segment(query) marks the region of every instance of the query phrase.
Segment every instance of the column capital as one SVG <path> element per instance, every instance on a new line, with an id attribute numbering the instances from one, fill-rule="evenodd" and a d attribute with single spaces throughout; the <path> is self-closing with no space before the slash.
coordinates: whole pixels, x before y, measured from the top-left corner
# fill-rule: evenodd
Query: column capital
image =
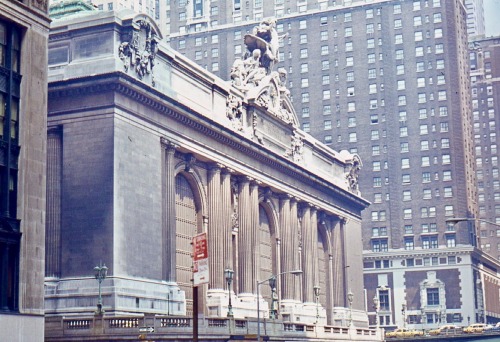
<path id="1" fill-rule="evenodd" d="M 208 166 L 208 170 L 212 172 L 217 172 L 221 173 L 224 167 L 224 165 L 220 163 L 214 162 L 215 163 L 210 163 L 206 166 Z"/>
<path id="2" fill-rule="evenodd" d="M 298 201 L 298 206 L 301 211 L 308 209 L 310 209 L 312 205 L 310 204 L 312 203 L 302 201 Z"/>
<path id="3" fill-rule="evenodd" d="M 277 195 L 281 202 L 282 201 L 290 201 L 294 198 L 293 197 L 291 194 L 287 193 L 280 193 Z"/>
<path id="4" fill-rule="evenodd" d="M 61 134 L 63 130 L 61 125 L 56 125 L 58 126 L 53 126 L 48 128 L 47 130 L 47 134 L 50 135 L 57 135 Z"/>
<path id="5" fill-rule="evenodd" d="M 173 154 L 178 147 L 178 145 L 169 140 L 165 137 L 161 137 L 160 140 L 161 145 L 166 151 Z"/>
<path id="6" fill-rule="evenodd" d="M 258 187 L 263 183 L 260 181 L 255 179 L 251 179 L 250 181 L 250 185 L 253 187 Z"/>
<path id="7" fill-rule="evenodd" d="M 222 167 L 221 171 L 222 175 L 228 175 L 230 176 L 235 173 L 235 170 L 225 166 L 222 166 Z M 221 163 L 220 165 L 222 165 Z"/>
<path id="8" fill-rule="evenodd" d="M 236 176 L 236 180 L 238 184 L 247 184 L 251 182 L 254 179 L 246 175 L 238 175 L 240 176 Z"/>

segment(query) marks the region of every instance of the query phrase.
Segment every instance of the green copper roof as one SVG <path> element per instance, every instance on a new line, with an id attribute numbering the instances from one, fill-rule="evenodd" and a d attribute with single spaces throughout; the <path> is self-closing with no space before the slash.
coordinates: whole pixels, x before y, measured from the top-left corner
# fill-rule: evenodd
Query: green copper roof
<path id="1" fill-rule="evenodd" d="M 81 0 L 69 0 L 65 1 L 62 1 L 51 4 L 49 8 L 49 15 L 51 19 L 56 19 L 67 16 L 76 14 L 82 12 L 96 11 L 97 10 L 90 2 Z"/>

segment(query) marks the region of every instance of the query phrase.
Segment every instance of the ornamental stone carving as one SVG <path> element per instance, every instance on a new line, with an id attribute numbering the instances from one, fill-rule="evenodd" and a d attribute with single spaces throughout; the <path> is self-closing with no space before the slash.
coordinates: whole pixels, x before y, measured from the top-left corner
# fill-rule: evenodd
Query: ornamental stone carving
<path id="1" fill-rule="evenodd" d="M 273 67 L 278 60 L 278 55 L 279 41 L 285 37 L 279 36 L 275 28 L 276 24 L 276 19 L 270 18 L 264 20 L 257 26 L 253 30 L 251 34 L 245 35 L 244 40 L 247 50 L 243 59 L 236 59 L 230 72 L 231 80 L 233 86 L 243 92 L 247 101 L 254 103 L 274 116 L 288 124 L 298 127 L 298 120 L 293 108 L 290 98 L 290 91 L 286 88 L 287 76 L 287 71 L 283 68 L 279 68 L 278 71 L 273 71 Z"/>
<path id="2" fill-rule="evenodd" d="M 298 163 L 302 161 L 304 143 L 303 140 L 297 132 L 295 129 L 291 138 L 291 149 L 285 153 L 285 156 L 291 158 L 293 161 Z"/>
<path id="3" fill-rule="evenodd" d="M 237 97 L 231 94 L 227 97 L 226 104 L 226 114 L 227 118 L 232 122 L 233 128 L 239 131 L 243 131 L 242 114 L 243 116 L 242 105 L 242 101 Z"/>
<path id="4" fill-rule="evenodd" d="M 132 70 L 139 79 L 144 79 L 149 78 L 152 86 L 155 86 L 153 70 L 155 65 L 156 54 L 158 50 L 158 44 L 161 39 L 161 35 L 157 27 L 151 19 L 145 15 L 138 15 L 133 22 L 132 29 L 127 38 L 123 39 L 118 49 L 119 58 L 122 60 L 125 72 Z"/>
<path id="5" fill-rule="evenodd" d="M 359 175 L 362 165 L 360 157 L 357 155 L 353 155 L 353 159 L 348 162 L 348 169 L 345 175 L 348 185 L 349 190 L 352 192 L 358 193 L 359 192 L 359 188 L 358 181 Z"/>

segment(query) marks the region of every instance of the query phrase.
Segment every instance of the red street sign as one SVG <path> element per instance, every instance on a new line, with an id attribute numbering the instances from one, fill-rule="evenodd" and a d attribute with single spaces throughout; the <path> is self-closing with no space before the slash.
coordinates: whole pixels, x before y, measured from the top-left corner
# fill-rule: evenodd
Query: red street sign
<path id="1" fill-rule="evenodd" d="M 208 258 L 207 233 L 202 233 L 193 237 L 194 259 L 196 261 L 203 259 Z"/>

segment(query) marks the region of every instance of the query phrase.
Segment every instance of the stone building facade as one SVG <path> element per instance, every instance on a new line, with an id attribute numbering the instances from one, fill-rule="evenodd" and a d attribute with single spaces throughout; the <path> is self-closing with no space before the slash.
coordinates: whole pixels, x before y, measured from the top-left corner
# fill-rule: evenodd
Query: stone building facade
<path id="1" fill-rule="evenodd" d="M 277 15 L 280 19 L 276 27 L 281 40 L 278 66 L 287 69 L 290 92 L 303 129 L 332 148 L 359 154 L 365 166 L 359 176 L 359 188 L 372 205 L 362 213 L 362 225 L 366 298 L 372 325 L 376 324 L 373 300 L 375 294 L 392 284 L 389 292 L 383 292 L 378 300 L 388 305 L 378 314 L 381 327 L 404 326 L 434 328 L 446 318 L 448 323 L 467 325 L 469 316 L 471 323 L 483 320 L 484 298 L 489 296 L 478 287 L 479 269 L 491 269 L 493 275 L 500 266 L 475 248 L 487 240 L 479 238 L 474 220 L 449 225 L 448 219 L 479 217 L 477 201 L 479 193 L 475 177 L 473 113 L 469 69 L 468 28 L 475 27 L 477 34 L 482 30 L 481 1 L 442 0 L 306 1 L 295 2 L 219 0 L 207 3 L 202 16 L 192 16 L 192 2 L 171 2 L 170 43 L 172 47 L 222 77 L 229 74 L 234 59 L 245 53 L 240 40 L 262 18 Z M 419 283 L 434 277 L 446 281 L 445 296 L 428 302 L 413 295 L 422 292 Z M 462 315 L 448 315 L 455 310 L 455 295 L 449 288 L 460 286 Z M 497 309 L 485 313 L 490 321 L 498 320 Z M 439 321 L 444 304 L 448 313 Z M 449 270 L 451 275 L 440 275 L 443 269 Z"/>
<path id="2" fill-rule="evenodd" d="M 476 172 L 478 184 L 478 196 L 479 216 L 482 220 L 478 222 L 478 232 L 481 249 L 495 258 L 500 262 L 500 182 L 499 161 L 500 153 L 498 148 L 500 120 L 500 36 L 483 39 L 477 39 L 470 43 L 471 73 L 472 107 L 474 136 Z"/>
<path id="3" fill-rule="evenodd" d="M 47 43 L 49 30 L 48 6 L 47 1 L 39 0 L 35 1 L 27 0 L 13 1 L 0 1 L 0 341 L 44 341 L 44 260 L 46 137 L 47 75 Z"/>
<path id="4" fill-rule="evenodd" d="M 108 266 L 108 276 L 102 283 L 104 317 L 155 315 L 188 317 L 192 315 L 195 288 L 199 291 L 198 311 L 206 318 L 226 318 L 231 297 L 232 310 L 240 328 L 257 317 L 257 300 L 261 319 L 277 314 L 278 320 L 302 325 L 302 330 L 291 329 L 303 340 L 309 334 L 303 325 L 336 327 L 345 333 L 348 324 L 369 332 L 363 290 L 360 212 L 369 204 L 361 196 L 356 183 L 361 163 L 357 156 L 345 151 L 333 151 L 301 130 L 284 82 L 286 72 L 272 70 L 273 28 L 270 36 L 261 34 L 258 27 L 253 38 L 244 38 L 251 56 L 261 54 L 255 69 L 250 70 L 250 60 L 241 60 L 242 78 L 223 81 L 163 44 L 161 32 L 149 17 L 122 10 L 118 12 L 82 13 L 53 20 L 49 44 L 48 176 L 46 301 L 47 335 L 54 340 L 63 333 L 54 319 L 72 314 L 82 320 L 62 326 L 88 327 L 92 325 L 98 294 L 98 283 L 93 275 L 94 266 L 102 264 Z M 192 288 L 192 238 L 203 231 L 208 235 L 209 283 Z M 229 290 L 224 277 L 224 269 L 234 269 L 234 282 Z M 354 333 L 341 339 L 365 339 L 363 333 Z M 272 290 L 265 281 L 275 277 L 277 284 Z M 290 274 L 295 270 L 302 270 L 300 275 Z"/>

